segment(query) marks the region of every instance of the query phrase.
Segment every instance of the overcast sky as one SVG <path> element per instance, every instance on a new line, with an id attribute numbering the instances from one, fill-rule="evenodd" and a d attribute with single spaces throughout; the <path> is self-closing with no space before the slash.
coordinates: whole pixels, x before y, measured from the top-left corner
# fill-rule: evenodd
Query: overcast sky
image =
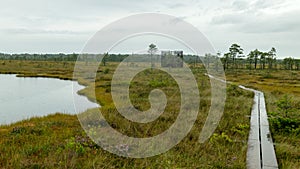
<path id="1" fill-rule="evenodd" d="M 80 52 L 88 40 L 99 30 L 106 25 L 116 20 L 126 16 L 143 12 L 155 12 L 172 15 L 180 18 L 196 26 L 209 40 L 217 51 L 224 53 L 228 51 L 228 47 L 233 43 L 239 43 L 244 49 L 246 54 L 251 50 L 258 48 L 260 50 L 267 51 L 274 47 L 277 49 L 279 57 L 291 56 L 296 58 L 300 58 L 299 42 L 300 34 L 300 0 L 294 0 L 204 0 L 137 0 L 46 0 L 28 0 L 24 1 L 16 0 L 0 0 L 0 52 L 9 53 L 57 53 L 61 52 L 66 53 Z M 140 50 L 144 49 L 141 45 Z"/>

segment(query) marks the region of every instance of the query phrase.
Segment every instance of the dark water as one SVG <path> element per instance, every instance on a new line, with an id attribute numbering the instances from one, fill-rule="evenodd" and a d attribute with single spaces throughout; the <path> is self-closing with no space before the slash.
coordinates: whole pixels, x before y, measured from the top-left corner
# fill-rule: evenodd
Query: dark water
<path id="1" fill-rule="evenodd" d="M 20 78 L 15 75 L 10 75 L 0 74 L 0 124 L 8 124 L 32 117 L 40 116 L 44 116 L 50 114 L 58 112 L 69 114 L 75 114 L 86 110 L 90 108 L 99 107 L 99 105 L 95 103 L 91 102 L 84 96 L 80 96 L 75 92 L 85 87 L 80 85 L 76 82 L 64 80 L 55 79 L 51 78 Z M 76 108 L 75 110 L 74 103 L 76 103 Z"/>

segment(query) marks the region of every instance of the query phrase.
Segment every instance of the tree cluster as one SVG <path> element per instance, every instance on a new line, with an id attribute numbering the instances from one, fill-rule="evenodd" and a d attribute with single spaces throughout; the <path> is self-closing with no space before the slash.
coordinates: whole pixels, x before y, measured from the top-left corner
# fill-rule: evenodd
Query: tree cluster
<path id="1" fill-rule="evenodd" d="M 248 53 L 250 54 L 244 55 L 244 51 L 239 44 L 232 44 L 229 49 L 229 52 L 224 54 L 222 58 L 221 59 L 223 64 L 224 70 L 231 69 L 235 69 L 244 68 L 251 69 L 281 69 L 296 70 L 300 70 L 300 60 L 289 57 L 282 60 L 276 58 L 276 50 L 273 46 L 269 51 L 266 52 L 260 51 L 257 49 L 253 50 Z"/>

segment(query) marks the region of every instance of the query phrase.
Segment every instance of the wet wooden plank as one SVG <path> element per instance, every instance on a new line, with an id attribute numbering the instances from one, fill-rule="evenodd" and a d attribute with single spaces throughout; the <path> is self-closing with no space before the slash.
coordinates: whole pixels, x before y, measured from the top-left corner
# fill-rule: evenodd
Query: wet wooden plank
<path id="1" fill-rule="evenodd" d="M 258 103 L 258 93 L 255 92 L 254 101 L 251 112 L 250 127 L 250 131 L 248 139 L 247 159 L 247 168 L 250 169 L 261 169 L 261 165 L 260 148 L 260 140 L 259 129 L 260 131 L 259 124 Z"/>
<path id="2" fill-rule="evenodd" d="M 278 168 L 278 165 L 275 152 L 274 146 L 269 128 L 268 118 L 265 106 L 265 100 L 264 95 L 262 92 L 260 95 L 260 134 L 261 142 L 262 160 L 262 167 L 265 168 Z"/>

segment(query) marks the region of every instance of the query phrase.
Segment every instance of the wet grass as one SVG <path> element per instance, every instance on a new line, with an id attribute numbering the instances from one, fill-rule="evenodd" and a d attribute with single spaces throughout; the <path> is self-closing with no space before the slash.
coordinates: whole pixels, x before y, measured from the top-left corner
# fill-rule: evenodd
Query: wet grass
<path id="1" fill-rule="evenodd" d="M 180 143 L 164 154 L 144 159 L 135 159 L 120 157 L 105 151 L 89 139 L 80 124 L 76 116 L 72 115 L 56 114 L 43 117 L 39 117 L 0 127 L 0 168 L 246 168 L 246 160 L 247 142 L 249 131 L 249 116 L 252 105 L 253 93 L 242 90 L 233 85 L 227 87 L 227 97 L 224 114 L 216 130 L 211 138 L 201 145 L 197 140 L 205 121 L 210 105 L 210 85 L 208 77 L 204 75 L 205 71 L 199 68 L 192 68 L 198 83 L 201 96 L 199 113 L 195 124 L 191 131 Z M 131 136 L 142 137 L 150 137 L 159 134 L 168 128 L 176 119 L 180 101 L 178 96 L 179 90 L 174 81 L 164 73 L 157 70 L 147 70 L 137 75 L 131 83 L 130 97 L 136 109 L 145 110 L 149 108 L 148 95 L 152 89 L 159 88 L 165 91 L 168 99 L 166 110 L 157 120 L 148 124 L 141 124 L 130 122 L 117 112 L 112 101 L 110 90 L 110 81 L 118 63 L 109 63 L 105 66 L 101 66 L 98 71 L 95 82 L 92 76 L 88 77 L 76 76 L 76 80 L 88 87 L 78 92 L 92 100 L 102 104 L 101 111 L 110 125 L 120 132 Z M 73 79 L 74 62 L 5 61 L 0 67 L 0 73 L 10 73 L 33 77 L 51 77 L 65 79 Z M 89 69 L 89 65 L 82 64 L 83 69 Z M 95 90 L 96 96 L 92 96 Z"/>

